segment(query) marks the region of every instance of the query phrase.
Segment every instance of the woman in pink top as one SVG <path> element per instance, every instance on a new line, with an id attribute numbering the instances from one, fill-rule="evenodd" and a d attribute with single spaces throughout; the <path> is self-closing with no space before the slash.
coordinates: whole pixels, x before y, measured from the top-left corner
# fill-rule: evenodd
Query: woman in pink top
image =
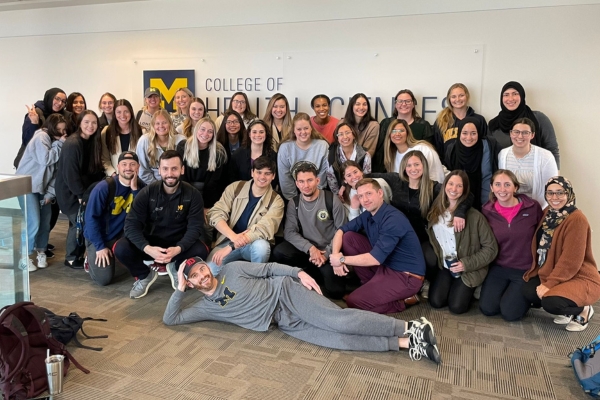
<path id="1" fill-rule="evenodd" d="M 331 145 L 334 141 L 334 132 L 339 121 L 338 119 L 331 116 L 330 114 L 330 98 L 324 94 L 318 94 L 311 99 L 311 107 L 316 115 L 310 118 L 311 124 L 315 130 L 322 134 L 326 141 Z"/>
<path id="2" fill-rule="evenodd" d="M 514 173 L 509 170 L 500 169 L 493 174 L 491 182 L 490 200 L 482 207 L 482 212 L 488 221 L 498 243 L 498 254 L 495 260 L 491 263 L 488 274 L 483 284 L 479 301 L 480 310 L 484 315 L 491 316 L 500 314 L 505 321 L 515 321 L 520 319 L 529 311 L 530 304 L 522 294 L 523 275 L 531 266 L 533 261 L 531 249 L 532 240 L 538 224 L 542 217 L 542 210 L 538 202 L 523 194 L 517 195 L 519 183 Z"/>

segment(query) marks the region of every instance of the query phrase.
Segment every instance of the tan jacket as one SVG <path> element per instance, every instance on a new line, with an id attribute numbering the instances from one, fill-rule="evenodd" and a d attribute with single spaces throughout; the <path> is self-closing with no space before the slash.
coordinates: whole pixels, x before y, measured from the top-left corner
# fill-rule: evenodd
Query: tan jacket
<path id="1" fill-rule="evenodd" d="M 118 159 L 120 155 L 123 151 L 121 148 L 121 142 L 117 137 L 116 144 L 116 153 L 111 154 L 107 146 L 106 136 L 108 128 L 108 125 L 101 131 L 102 155 L 102 161 L 105 171 L 106 176 L 111 177 L 113 173 L 117 173 L 116 167 L 118 164 Z M 131 141 L 129 147 L 127 150 L 135 152 L 137 148 L 134 146 L 132 147 Z"/>
<path id="2" fill-rule="evenodd" d="M 280 196 L 274 192 L 270 184 L 267 191 L 261 198 L 255 208 L 248 222 L 248 236 L 252 242 L 259 239 L 267 240 L 274 244 L 274 236 L 278 229 L 284 215 L 284 203 Z M 207 215 L 210 225 L 214 227 L 222 220 L 226 221 L 229 227 L 233 228 L 242 214 L 249 200 L 249 192 L 252 180 L 246 182 L 236 197 L 235 192 L 238 182 L 235 182 L 227 186 L 221 197 L 210 210 Z M 224 234 L 219 234 L 216 243 L 218 244 L 227 239 Z M 271 206 L 267 208 L 272 196 L 274 196 Z"/>
<path id="3" fill-rule="evenodd" d="M 465 227 L 461 232 L 455 232 L 455 238 L 458 258 L 463 263 L 465 270 L 461 275 L 461 279 L 466 286 L 473 288 L 482 284 L 488 272 L 488 266 L 495 258 L 498 251 L 498 247 L 496 239 L 485 217 L 479 212 L 472 208 L 467 211 Z M 430 241 L 438 259 L 438 265 L 442 270 L 444 265 L 443 252 L 437 240 L 433 231 L 433 224 L 429 224 L 428 231 Z"/>

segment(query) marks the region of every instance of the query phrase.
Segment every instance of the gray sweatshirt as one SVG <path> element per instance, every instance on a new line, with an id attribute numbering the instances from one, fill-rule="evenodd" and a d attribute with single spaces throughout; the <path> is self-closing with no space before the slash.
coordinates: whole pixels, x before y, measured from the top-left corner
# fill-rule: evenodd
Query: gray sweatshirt
<path id="1" fill-rule="evenodd" d="M 45 199 L 54 199 L 55 195 L 54 184 L 57 164 L 64 141 L 60 140 L 52 140 L 48 134 L 43 129 L 36 131 L 33 137 L 26 147 L 16 172 L 17 175 L 31 175 L 32 179 L 32 193 L 38 193 L 43 194 Z"/>
<path id="2" fill-rule="evenodd" d="M 327 209 L 323 190 L 320 190 L 319 197 L 312 202 L 307 202 L 301 198 L 299 199 L 298 210 L 296 210 L 294 201 L 289 201 L 287 206 L 286 217 L 286 221 L 284 231 L 284 238 L 295 247 L 306 254 L 313 245 L 320 250 L 325 250 L 325 256 L 328 258 L 331 253 L 331 242 L 337 230 L 347 222 L 346 212 L 344 207 L 337 196 L 333 194 L 333 216 L 323 217 Z M 299 232 L 301 227 L 302 233 Z"/>
<path id="3" fill-rule="evenodd" d="M 247 329 L 259 331 L 266 331 L 271 323 L 272 318 L 279 301 L 283 279 L 297 278 L 301 269 L 275 263 L 252 263 L 237 261 L 224 265 L 217 277 L 218 283 L 215 292 L 210 296 L 206 296 L 185 309 L 181 309 L 181 303 L 186 294 L 178 290 L 174 292 L 169 301 L 163 317 L 163 322 L 167 325 L 176 325 L 208 320 L 231 323 Z"/>

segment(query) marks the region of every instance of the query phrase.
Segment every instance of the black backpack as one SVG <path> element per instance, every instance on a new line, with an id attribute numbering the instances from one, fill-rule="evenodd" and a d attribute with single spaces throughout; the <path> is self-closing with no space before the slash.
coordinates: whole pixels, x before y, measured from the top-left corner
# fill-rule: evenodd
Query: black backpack
<path id="1" fill-rule="evenodd" d="M 84 373 L 90 373 L 76 361 L 62 343 L 52 336 L 49 322 L 43 309 L 30 302 L 21 302 L 0 309 L 0 387 L 4 400 L 22 400 L 37 397 L 48 389 L 48 382 L 46 372 L 45 361 L 48 349 L 51 355 L 64 355 L 64 376 L 66 376 L 71 362 Z"/>
<path id="2" fill-rule="evenodd" d="M 330 190 L 320 189 L 324 192 L 325 202 L 327 211 L 329 215 L 329 219 L 333 221 L 333 194 Z M 298 210 L 300 198 L 300 194 L 299 194 L 292 198 L 296 210 L 296 214 L 298 217 Z M 298 220 L 299 235 L 302 235 L 302 223 Z"/>
<path id="3" fill-rule="evenodd" d="M 90 336 L 85 333 L 82 326 L 85 321 L 99 321 L 106 322 L 106 319 L 97 319 L 89 317 L 82 318 L 76 313 L 71 313 L 67 316 L 56 315 L 48 309 L 42 308 L 48 320 L 53 337 L 64 345 L 68 344 L 72 339 L 76 346 L 87 349 L 97 351 L 101 351 L 102 347 L 93 347 L 81 344 L 77 337 L 77 332 L 81 331 L 81 332 L 87 339 L 108 338 L 108 335 Z"/>

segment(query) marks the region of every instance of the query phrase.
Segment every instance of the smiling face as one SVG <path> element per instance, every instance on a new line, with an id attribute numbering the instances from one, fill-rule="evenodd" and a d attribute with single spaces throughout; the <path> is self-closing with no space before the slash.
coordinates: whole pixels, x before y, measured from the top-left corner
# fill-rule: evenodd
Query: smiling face
<path id="1" fill-rule="evenodd" d="M 105 115 L 111 115 L 113 114 L 114 106 L 114 101 L 110 96 L 106 95 L 104 96 L 103 96 L 100 103 L 100 107 L 102 111 Z"/>
<path id="2" fill-rule="evenodd" d="M 545 192 L 546 199 L 550 207 L 551 207 L 555 210 L 559 210 L 567 204 L 568 198 L 567 192 L 565 190 L 561 185 L 553 183 L 546 188 L 546 194 Z"/>
<path id="3" fill-rule="evenodd" d="M 517 191 L 517 186 L 516 188 L 514 184 L 510 177 L 504 174 L 498 174 L 494 179 L 491 185 L 491 189 L 496 198 L 501 205 L 507 205 L 511 203 Z"/>
<path id="4" fill-rule="evenodd" d="M 86 114 L 83 118 L 80 124 L 81 136 L 84 139 L 89 139 L 97 130 L 98 125 L 98 121 L 95 115 L 91 114 Z"/>
<path id="5" fill-rule="evenodd" d="M 364 209 L 372 213 L 374 213 L 380 208 L 384 201 L 383 198 L 383 191 L 380 189 L 376 190 L 372 184 L 368 183 L 369 184 L 364 184 L 357 188 L 357 195 L 361 205 Z"/>
<path id="6" fill-rule="evenodd" d="M 312 127 L 309 121 L 303 120 L 297 120 L 294 125 L 294 133 L 296 137 L 297 142 L 302 144 L 306 144 L 311 141 L 311 137 Z"/>
<path id="7" fill-rule="evenodd" d="M 85 102 L 82 96 L 77 96 L 73 101 L 72 106 L 73 112 L 77 115 L 81 114 L 85 109 Z"/>
<path id="8" fill-rule="evenodd" d="M 397 123 L 394 127 L 390 134 L 390 138 L 391 142 L 397 146 L 406 144 L 407 135 L 407 132 L 403 124 L 399 123 Z"/>
<path id="9" fill-rule="evenodd" d="M 511 140 L 515 148 L 524 149 L 529 149 L 531 141 L 536 133 L 531 132 L 531 127 L 526 124 L 515 124 L 510 132 Z"/>
<path id="10" fill-rule="evenodd" d="M 128 127 L 132 116 L 127 106 L 123 105 L 121 105 L 116 108 L 115 113 L 115 119 L 116 117 L 118 123 L 121 128 L 124 128 Z"/>
<path id="11" fill-rule="evenodd" d="M 189 111 L 189 115 L 192 120 L 192 121 L 196 122 L 198 121 L 205 116 L 205 108 L 203 104 L 199 102 L 192 102 L 190 105 Z"/>
<path id="12" fill-rule="evenodd" d="M 155 109 L 159 107 L 160 103 L 160 99 L 158 95 L 156 94 L 154 94 L 144 99 L 145 100 L 146 106 L 151 109 Z"/>
<path id="13" fill-rule="evenodd" d="M 247 105 L 244 96 L 240 94 L 234 96 L 232 100 L 231 105 L 232 109 L 237 112 L 241 115 L 243 116 L 246 110 Z"/>
<path id="14" fill-rule="evenodd" d="M 395 107 L 398 112 L 398 115 L 403 115 L 405 116 L 412 115 L 412 111 L 414 108 L 414 104 L 411 96 L 407 93 L 402 93 L 396 97 L 395 103 Z"/>
<path id="15" fill-rule="evenodd" d="M 65 93 L 59 92 L 58 92 L 53 99 L 52 104 L 52 108 L 54 112 L 58 112 L 62 110 L 65 106 L 67 102 L 67 97 Z"/>
<path id="16" fill-rule="evenodd" d="M 200 263 L 193 266 L 190 271 L 187 280 L 187 287 L 193 288 L 202 292 L 209 292 L 216 287 L 218 282 L 216 278 L 215 278 L 207 265 L 202 263 Z"/>
<path id="17" fill-rule="evenodd" d="M 274 102 L 271 113 L 273 117 L 274 118 L 278 120 L 282 120 L 285 116 L 287 112 L 287 109 L 285 100 L 281 99 L 278 100 Z"/>
<path id="18" fill-rule="evenodd" d="M 252 169 L 251 174 L 252 174 L 252 178 L 256 187 L 263 189 L 268 187 L 275 178 L 275 174 L 268 168 L 264 168 L 259 170 Z"/>
<path id="19" fill-rule="evenodd" d="M 476 128 L 473 123 L 466 123 L 462 129 L 460 135 L 460 140 L 462 144 L 466 147 L 471 147 L 475 145 L 478 139 L 478 133 Z"/>
<path id="20" fill-rule="evenodd" d="M 462 195 L 464 186 L 463 182 L 460 176 L 456 175 L 452 175 L 449 179 L 445 187 L 445 193 L 448 199 L 451 203 L 458 201 Z"/>
<path id="21" fill-rule="evenodd" d="M 405 171 L 409 179 L 417 181 L 423 176 L 423 164 L 418 156 L 411 156 L 407 161 L 406 167 Z"/>
<path id="22" fill-rule="evenodd" d="M 196 137 L 199 143 L 204 147 L 208 145 L 212 140 L 215 134 L 213 126 L 208 121 L 204 121 L 198 128 L 196 132 Z"/>
<path id="23" fill-rule="evenodd" d="M 353 107 L 353 112 L 356 119 L 358 121 L 362 120 L 366 115 L 368 111 L 368 106 L 367 99 L 363 97 L 358 97 Z"/>
<path id="24" fill-rule="evenodd" d="M 266 138 L 266 131 L 265 127 L 261 124 L 257 124 L 253 125 L 249 133 L 250 141 L 255 144 L 260 145 L 261 145 L 265 142 Z"/>
<path id="25" fill-rule="evenodd" d="M 324 120 L 328 118 L 330 107 L 327 101 L 327 99 L 323 98 L 316 98 L 313 105 L 313 111 L 314 109 L 316 115 L 319 119 Z"/>
<path id="26" fill-rule="evenodd" d="M 353 145 L 355 140 L 353 132 L 351 128 L 347 125 L 343 125 L 339 127 L 337 134 L 337 139 L 339 143 L 342 147 L 348 147 Z"/>
<path id="27" fill-rule="evenodd" d="M 135 160 L 126 158 L 117 164 L 118 175 L 126 179 L 131 180 L 134 176 L 134 175 L 138 173 L 139 169 L 139 164 Z"/>
<path id="28" fill-rule="evenodd" d="M 312 197 L 317 191 L 320 180 L 314 173 L 310 172 L 298 172 L 296 178 L 296 186 L 303 195 L 308 198 Z"/>
<path id="29" fill-rule="evenodd" d="M 235 135 L 239 133 L 240 131 L 241 125 L 238 119 L 235 115 L 229 115 L 225 123 L 226 125 L 226 130 L 229 135 Z"/>
<path id="30" fill-rule="evenodd" d="M 449 97 L 449 101 L 453 109 L 463 109 L 467 107 L 468 100 L 465 92 L 462 88 L 458 87 L 451 90 Z"/>
<path id="31" fill-rule="evenodd" d="M 186 112 L 191 100 L 190 96 L 185 92 L 185 91 L 181 90 L 176 93 L 175 100 L 177 107 L 180 112 L 184 113 Z"/>
<path id="32" fill-rule="evenodd" d="M 170 128 L 171 120 L 166 118 L 162 115 L 157 115 L 154 122 L 154 126 L 153 126 L 156 133 L 156 135 L 163 137 L 168 135 L 170 130 Z"/>
<path id="33" fill-rule="evenodd" d="M 160 159 L 159 171 L 163 184 L 167 187 L 172 188 L 177 186 L 181 178 L 181 176 L 184 172 L 184 168 L 179 157 L 174 157 L 167 159 Z"/>
<path id="34" fill-rule="evenodd" d="M 505 107 L 510 111 L 516 110 L 519 106 L 521 102 L 521 97 L 518 91 L 514 88 L 510 88 L 503 92 L 502 97 L 502 102 Z"/>
<path id="35" fill-rule="evenodd" d="M 357 182 L 363 179 L 364 174 L 361 170 L 353 166 L 350 166 L 345 169 L 344 174 L 344 182 L 349 185 L 353 188 L 355 188 Z"/>

